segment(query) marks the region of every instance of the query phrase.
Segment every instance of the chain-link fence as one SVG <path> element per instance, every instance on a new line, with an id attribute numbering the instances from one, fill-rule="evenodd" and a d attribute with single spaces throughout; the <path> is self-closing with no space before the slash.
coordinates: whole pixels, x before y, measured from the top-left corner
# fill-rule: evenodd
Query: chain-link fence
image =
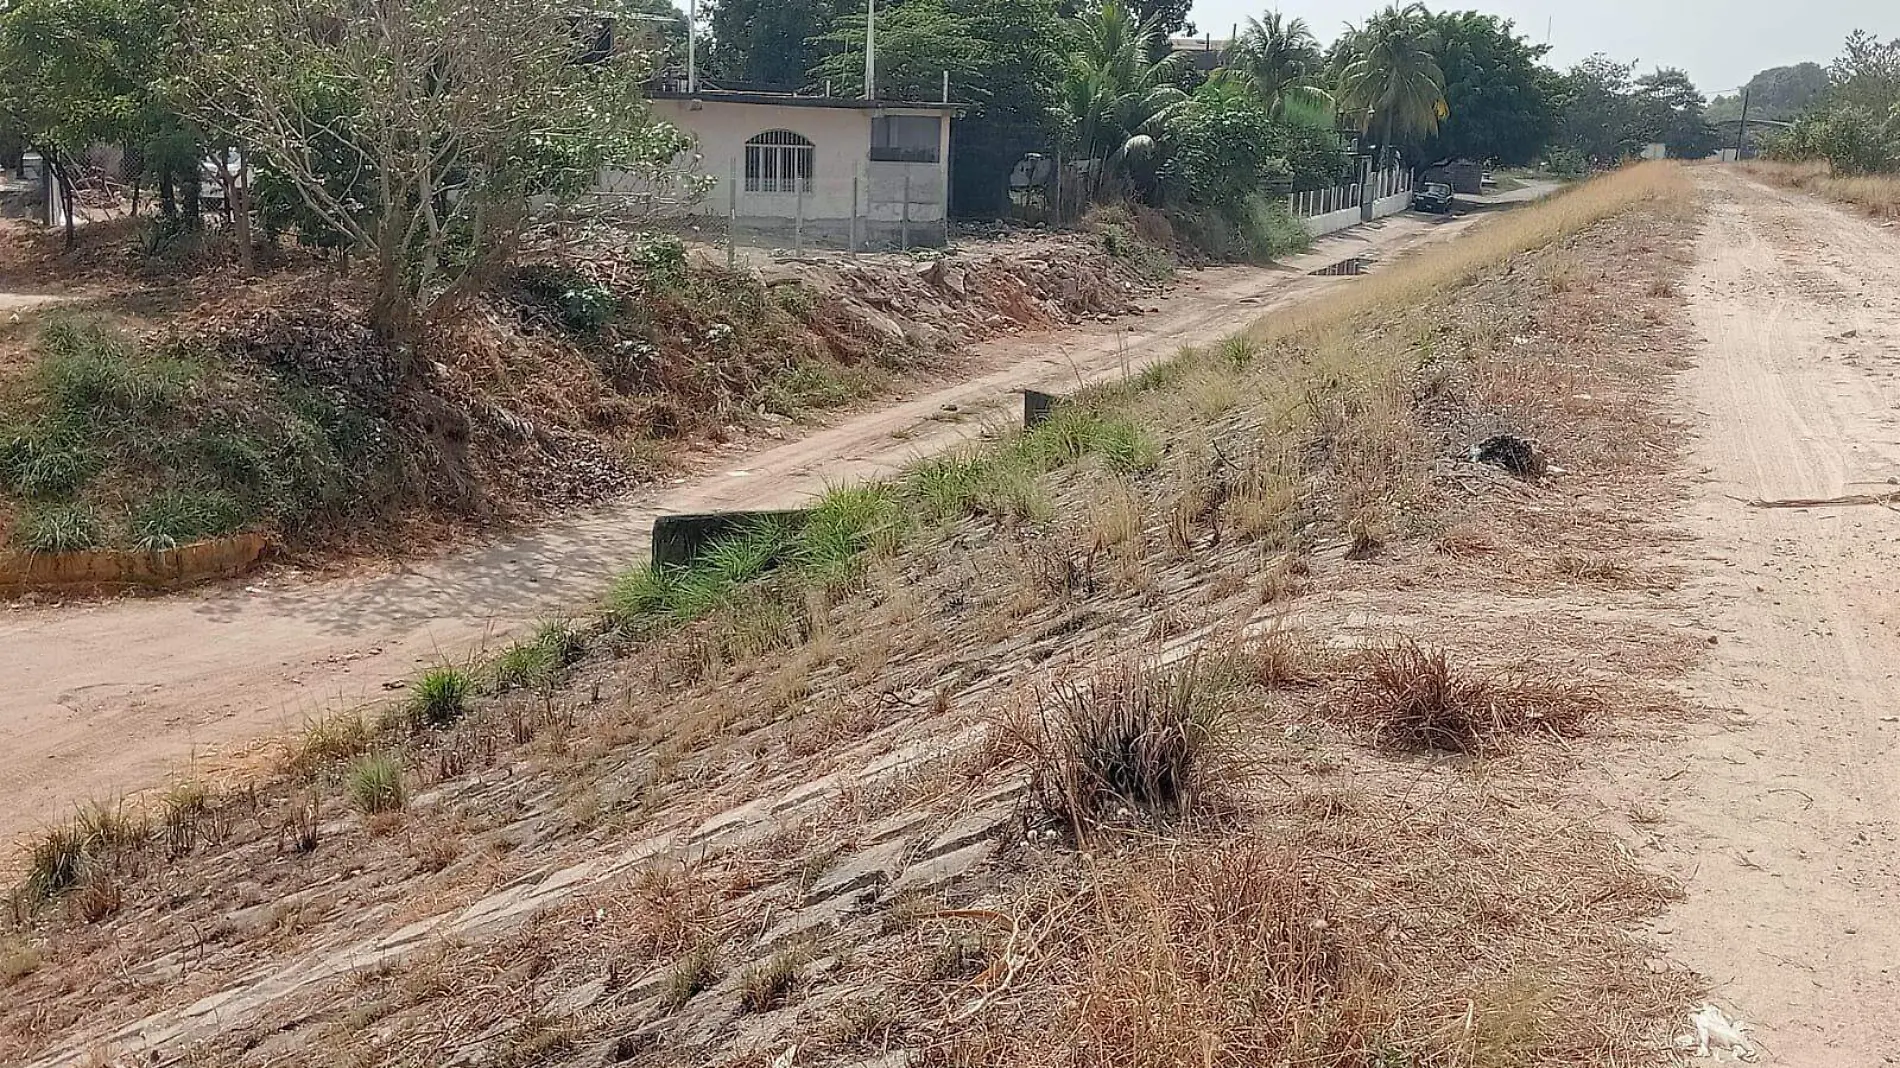
<path id="1" fill-rule="evenodd" d="M 701 190 L 674 179 L 635 179 L 610 176 L 599 195 L 605 214 L 639 219 L 642 227 L 676 232 L 698 244 L 723 247 L 728 262 L 735 266 L 826 249 L 850 253 L 896 251 L 944 245 L 947 236 L 945 171 L 938 163 L 897 160 L 842 160 L 815 158 L 810 147 L 791 143 L 749 146 L 747 157 L 702 162 Z"/>

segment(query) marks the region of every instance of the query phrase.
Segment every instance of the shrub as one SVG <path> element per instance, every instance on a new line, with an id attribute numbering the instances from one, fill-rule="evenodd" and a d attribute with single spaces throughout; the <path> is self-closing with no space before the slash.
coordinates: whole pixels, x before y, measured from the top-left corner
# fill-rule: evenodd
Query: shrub
<path id="1" fill-rule="evenodd" d="M 902 534 L 904 516 L 894 493 L 885 485 L 866 484 L 829 489 L 819 500 L 797 534 L 795 550 L 799 566 L 821 585 L 832 586 L 856 577 L 862 570 L 865 553 L 887 553 L 895 548 Z"/>
<path id="2" fill-rule="evenodd" d="M 1513 737 L 1529 734 L 1565 737 L 1579 733 L 1584 720 L 1601 709 L 1602 700 L 1590 691 L 1541 680 L 1514 680 L 1499 676 L 1481 676 L 1454 671 L 1444 651 L 1428 651 L 1410 640 L 1366 652 L 1360 659 L 1361 675 L 1347 685 L 1343 704 L 1383 742 L 1398 748 L 1470 753 L 1492 752 L 1506 747 Z"/>
<path id="3" fill-rule="evenodd" d="M 1013 731 L 1032 767 L 1032 787 L 1046 809 L 1079 826 L 1102 819 L 1123 807 L 1155 814 L 1190 815 L 1236 780 L 1239 769 L 1221 698 L 1232 683 L 1198 658 L 1168 670 L 1127 664 L 1111 667 L 1080 683 L 1058 682 L 1040 690 L 1035 711 Z"/>
<path id="4" fill-rule="evenodd" d="M 412 685 L 409 709 L 412 723 L 418 726 L 446 726 L 460 719 L 467 712 L 467 701 L 474 689 L 473 681 L 467 672 L 451 666 L 442 666 L 426 672 Z"/>
<path id="5" fill-rule="evenodd" d="M 620 311 L 620 299 L 610 289 L 571 269 L 544 265 L 534 265 L 520 268 L 516 276 L 523 290 L 551 310 L 563 328 L 569 333 L 588 336 L 600 334 Z"/>
<path id="6" fill-rule="evenodd" d="M 770 958 L 747 969 L 740 979 L 740 1003 L 744 1011 L 756 1013 L 768 1011 L 781 1005 L 796 984 L 800 965 L 805 961 L 806 955 L 800 947 L 788 947 L 773 954 Z"/>
<path id="7" fill-rule="evenodd" d="M 351 767 L 345 781 L 346 791 L 353 805 L 366 816 L 401 810 L 407 805 L 407 795 L 400 764 L 391 756 L 377 754 L 363 757 Z"/>
<path id="8" fill-rule="evenodd" d="M 27 552 L 46 553 L 74 552 L 98 548 L 103 542 L 103 528 L 96 509 L 89 505 L 73 503 L 55 504 L 33 503 L 26 506 L 13 535 L 14 542 Z"/>

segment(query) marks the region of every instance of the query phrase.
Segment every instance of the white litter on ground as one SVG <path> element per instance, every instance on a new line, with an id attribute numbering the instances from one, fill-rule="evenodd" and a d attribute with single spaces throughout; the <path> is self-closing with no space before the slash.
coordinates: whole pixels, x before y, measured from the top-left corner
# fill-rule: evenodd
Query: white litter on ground
<path id="1" fill-rule="evenodd" d="M 1716 1006 L 1706 1003 L 1690 1018 L 1695 1033 L 1677 1038 L 1677 1046 L 1682 1049 L 1693 1049 L 1696 1057 L 1713 1059 L 1719 1062 L 1725 1052 L 1731 1054 L 1736 1061 L 1753 1061 L 1755 1052 L 1746 1035 L 1746 1026 L 1738 1020 L 1731 1020 Z"/>

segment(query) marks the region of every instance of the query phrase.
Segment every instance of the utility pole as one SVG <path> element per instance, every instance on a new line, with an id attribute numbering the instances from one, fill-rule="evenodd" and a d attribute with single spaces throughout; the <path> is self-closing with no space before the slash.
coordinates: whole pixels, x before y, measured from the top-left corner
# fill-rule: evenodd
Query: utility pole
<path id="1" fill-rule="evenodd" d="M 689 95 L 697 92 L 696 51 L 697 0 L 689 0 L 689 8 L 687 20 L 687 79 L 686 90 Z"/>
<path id="2" fill-rule="evenodd" d="M 1741 116 L 1738 131 L 1736 150 L 1736 159 L 1739 163 L 1742 159 L 1745 142 L 1750 100 L 1750 89 L 1747 85 L 1743 87 L 1743 94 Z"/>
<path id="3" fill-rule="evenodd" d="M 865 78 L 864 99 L 871 100 L 877 97 L 876 89 L 875 32 L 876 0 L 867 0 L 866 48 L 865 63 Z"/>

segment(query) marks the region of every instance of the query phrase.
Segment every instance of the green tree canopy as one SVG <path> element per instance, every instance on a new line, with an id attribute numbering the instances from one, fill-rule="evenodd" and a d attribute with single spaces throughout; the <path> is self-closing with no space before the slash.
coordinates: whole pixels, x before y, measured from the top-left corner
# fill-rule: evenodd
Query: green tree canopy
<path id="1" fill-rule="evenodd" d="M 1814 61 L 1799 64 L 1770 68 L 1757 73 L 1747 85 L 1748 111 L 1751 118 L 1789 119 L 1804 111 L 1828 90 L 1829 81 L 1826 69 Z M 1728 96 L 1717 96 L 1710 101 L 1706 114 L 1710 121 L 1737 121 L 1741 118 L 1743 98 L 1741 93 Z"/>
<path id="2" fill-rule="evenodd" d="M 1070 25 L 1070 55 L 1058 89 L 1057 112 L 1071 157 L 1100 163 L 1093 184 L 1097 189 L 1111 176 L 1124 175 L 1141 185 L 1157 159 L 1158 142 L 1173 112 L 1188 99 L 1175 84 L 1181 66 L 1174 55 L 1151 61 L 1150 46 L 1161 32 L 1157 20 L 1140 21 L 1118 0 L 1106 0 L 1098 6 L 1085 12 Z"/>
<path id="3" fill-rule="evenodd" d="M 1421 160 L 1459 158 L 1522 166 L 1539 158 L 1550 139 L 1557 119 L 1548 71 L 1539 64 L 1548 49 L 1515 33 L 1511 21 L 1475 12 L 1450 12 L 1430 16 L 1428 21 L 1437 46 L 1434 54 L 1443 77 L 1445 116 L 1434 135 L 1413 144 Z"/>
<path id="4" fill-rule="evenodd" d="M 1598 52 L 1569 69 L 1555 86 L 1558 97 L 1558 115 L 1552 143 L 1553 148 L 1586 164 L 1607 165 L 1637 151 L 1648 139 L 1641 127 L 1633 95 L 1633 65 L 1619 63 Z"/>
<path id="5" fill-rule="evenodd" d="M 1321 87 L 1324 63 L 1317 41 L 1302 18 L 1287 18 L 1277 11 L 1269 11 L 1259 19 L 1251 19 L 1235 45 L 1234 61 L 1227 73 L 1247 87 L 1275 119 L 1284 116 L 1290 106 L 1302 111 L 1330 110 L 1333 96 Z"/>
<path id="6" fill-rule="evenodd" d="M 840 7 L 831 0 L 714 0 L 707 25 L 713 40 L 706 66 L 707 76 L 715 81 L 796 89 L 808 85 L 808 73 L 824 56 L 822 37 L 832 29 Z"/>
<path id="7" fill-rule="evenodd" d="M 988 44 L 974 36 L 970 22 L 951 9 L 944 0 L 906 0 L 877 11 L 876 97 L 897 100 L 937 100 L 942 92 L 943 77 L 947 72 L 952 83 L 969 91 L 976 86 L 989 58 Z M 834 95 L 853 96 L 863 95 L 867 16 L 862 9 L 843 14 L 830 31 L 813 39 L 812 43 L 825 57 L 811 69 L 810 82 L 830 86 Z"/>
<path id="8" fill-rule="evenodd" d="M 1676 68 L 1661 68 L 1637 79 L 1635 83 L 1635 105 L 1638 132 L 1648 140 L 1665 144 L 1672 156 L 1695 159 L 1711 155 L 1716 145 L 1716 134 L 1705 118 L 1705 99 L 1684 71 Z"/>
<path id="9" fill-rule="evenodd" d="M 1413 2 L 1402 7 L 1395 4 L 1372 16 L 1362 26 L 1348 30 L 1344 46 L 1346 59 L 1337 96 L 1340 112 L 1354 116 L 1361 130 L 1376 133 L 1382 150 L 1388 151 L 1397 143 L 1417 143 L 1437 134 L 1440 121 L 1446 117 L 1445 78 L 1434 54 L 1440 43 L 1425 6 Z"/>

